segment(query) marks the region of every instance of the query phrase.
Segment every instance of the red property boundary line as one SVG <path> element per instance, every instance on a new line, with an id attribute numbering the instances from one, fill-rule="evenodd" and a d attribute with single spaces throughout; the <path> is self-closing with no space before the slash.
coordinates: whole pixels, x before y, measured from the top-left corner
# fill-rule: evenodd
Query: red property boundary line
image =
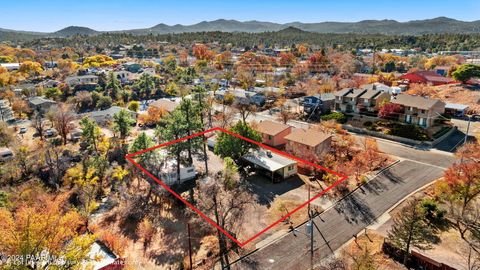
<path id="1" fill-rule="evenodd" d="M 178 139 L 174 140 L 152 147 L 133 153 L 127 154 L 125 158 L 144 173 L 168 191 L 178 199 L 184 203 L 203 218 L 209 223 L 220 231 L 239 246 L 243 247 L 279 223 L 282 222 L 296 212 L 338 185 L 347 179 L 349 177 L 314 163 L 304 160 L 292 155 L 269 146 L 263 144 L 219 127 L 213 128 Z M 250 238 L 243 242 L 241 242 L 231 235 L 224 229 L 194 206 L 174 191 L 166 184 L 136 162 L 133 157 L 153 150 L 171 145 L 180 142 L 215 131 L 218 131 L 226 133 L 236 137 L 283 156 L 327 172 L 340 177 L 340 178 L 331 185 L 307 201 L 298 206 L 287 214 Z"/>

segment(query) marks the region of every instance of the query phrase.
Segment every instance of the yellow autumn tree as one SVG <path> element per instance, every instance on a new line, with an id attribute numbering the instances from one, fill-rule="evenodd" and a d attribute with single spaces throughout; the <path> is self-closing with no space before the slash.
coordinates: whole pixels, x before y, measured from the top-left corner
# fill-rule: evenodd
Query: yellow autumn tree
<path id="1" fill-rule="evenodd" d="M 37 76 L 41 73 L 43 69 L 41 64 L 37 62 L 31 61 L 24 61 L 20 66 L 19 71 L 23 76 L 28 78 L 29 77 Z"/>
<path id="2" fill-rule="evenodd" d="M 90 68 L 90 67 L 94 68 L 112 66 L 118 63 L 110 57 L 105 55 L 93 55 L 95 56 L 86 57 L 83 62 L 83 67 L 86 68 Z"/>
<path id="3" fill-rule="evenodd" d="M 44 194 L 35 194 L 35 203 L 23 203 L 14 209 L 0 208 L 0 253 L 8 255 L 26 256 L 39 255 L 46 252 L 53 257 L 69 259 L 67 263 L 71 264 L 69 268 L 74 268 L 80 264 L 82 260 L 86 258 L 90 247 L 94 240 L 93 236 L 88 234 L 82 235 L 80 232 L 85 223 L 84 219 L 74 210 L 68 208 L 67 195 L 55 196 Z M 19 265 L 12 265 L 13 269 L 40 269 L 42 263 L 48 263 L 52 264 L 52 261 L 31 261 L 32 264 L 27 267 L 26 263 Z"/>

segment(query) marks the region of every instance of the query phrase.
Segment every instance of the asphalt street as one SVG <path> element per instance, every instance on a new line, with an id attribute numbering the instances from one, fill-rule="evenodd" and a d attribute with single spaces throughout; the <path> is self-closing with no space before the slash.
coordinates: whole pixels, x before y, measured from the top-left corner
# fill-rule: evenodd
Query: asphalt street
<path id="1" fill-rule="evenodd" d="M 443 169 L 437 166 L 433 166 L 408 160 L 404 160 L 384 171 L 361 188 L 352 193 L 334 206 L 324 212 L 313 220 L 317 227 L 314 230 L 314 261 L 317 262 L 330 255 L 335 251 L 396 204 L 411 193 L 438 178 L 443 174 Z M 232 269 L 308 269 L 310 265 L 310 237 L 306 232 L 306 223 L 298 228 L 298 233 L 290 233 L 271 244 L 255 252 L 232 265 Z"/>

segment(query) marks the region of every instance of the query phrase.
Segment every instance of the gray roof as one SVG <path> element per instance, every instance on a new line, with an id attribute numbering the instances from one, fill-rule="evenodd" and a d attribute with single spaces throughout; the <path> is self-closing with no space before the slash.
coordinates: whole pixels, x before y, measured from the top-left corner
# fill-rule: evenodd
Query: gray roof
<path id="1" fill-rule="evenodd" d="M 447 109 L 464 110 L 470 107 L 467 105 L 462 104 L 446 103 L 445 108 Z"/>
<path id="2" fill-rule="evenodd" d="M 117 106 L 113 106 L 109 108 L 104 110 L 90 112 L 92 117 L 107 116 L 112 116 L 117 113 L 121 111 L 121 110 L 125 110 L 131 113 L 135 113 L 132 111 L 128 110 L 128 109 Z"/>
<path id="3" fill-rule="evenodd" d="M 369 99 L 375 98 L 377 96 L 381 93 L 383 92 L 379 90 L 367 90 L 365 93 L 360 96 L 360 98 Z"/>
<path id="4" fill-rule="evenodd" d="M 429 109 L 439 102 L 443 103 L 443 102 L 437 99 L 427 98 L 429 97 L 416 96 L 405 94 L 399 94 L 391 99 L 391 103 L 399 104 L 407 107 L 411 107 L 428 110 Z"/>
<path id="5" fill-rule="evenodd" d="M 367 91 L 363 89 L 353 89 L 351 92 L 346 95 L 345 96 L 345 97 L 349 97 L 354 98 L 358 97 L 363 94 L 363 93 Z"/>
<path id="6" fill-rule="evenodd" d="M 315 97 L 323 101 L 332 100 L 336 99 L 335 98 L 335 95 L 332 93 L 320 93 L 322 94 L 318 94 L 312 95 Z"/>
<path id="7" fill-rule="evenodd" d="M 34 105 L 37 106 L 45 103 L 49 103 L 53 104 L 56 103 L 55 101 L 43 98 L 44 97 L 37 96 L 29 99 L 29 102 Z"/>
<path id="8" fill-rule="evenodd" d="M 354 89 L 352 88 L 345 88 L 343 89 L 342 89 L 338 91 L 334 92 L 334 96 L 344 96 L 351 92 Z"/>

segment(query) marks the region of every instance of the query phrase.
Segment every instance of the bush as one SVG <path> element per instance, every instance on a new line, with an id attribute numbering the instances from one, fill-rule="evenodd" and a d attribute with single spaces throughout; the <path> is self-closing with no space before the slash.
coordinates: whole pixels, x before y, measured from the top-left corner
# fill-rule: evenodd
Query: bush
<path id="1" fill-rule="evenodd" d="M 335 120 L 339 123 L 346 123 L 347 119 L 346 115 L 340 112 L 331 112 L 333 113 L 326 114 L 321 116 L 321 120 L 326 121 L 331 120 Z"/>
<path id="2" fill-rule="evenodd" d="M 363 124 L 365 128 L 366 127 L 369 128 L 367 127 L 372 127 L 373 123 L 374 122 L 368 121 L 367 121 Z"/>

